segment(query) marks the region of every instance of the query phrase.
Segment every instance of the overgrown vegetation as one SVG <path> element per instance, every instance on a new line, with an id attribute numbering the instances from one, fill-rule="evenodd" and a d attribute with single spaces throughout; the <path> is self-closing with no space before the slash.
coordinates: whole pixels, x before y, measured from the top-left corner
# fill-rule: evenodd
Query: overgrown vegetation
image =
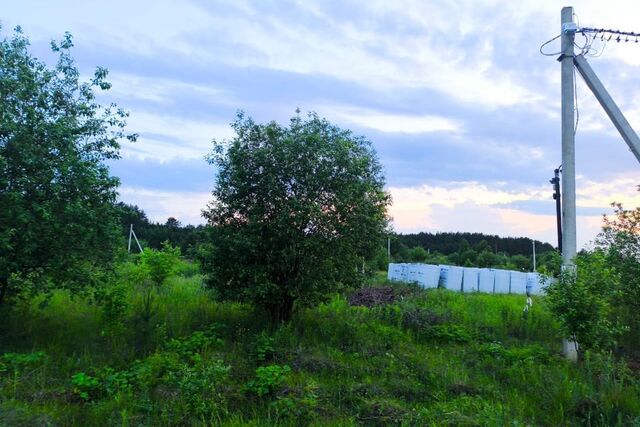
<path id="1" fill-rule="evenodd" d="M 550 307 L 557 317 L 566 333 L 577 341 L 583 349 L 594 349 L 631 355 L 636 359 L 640 358 L 639 348 L 637 344 L 640 339 L 640 315 L 638 299 L 640 295 L 640 208 L 625 210 L 622 205 L 614 203 L 615 212 L 613 217 L 605 216 L 603 230 L 599 235 L 592 249 L 581 251 L 576 260 L 576 270 L 569 269 L 562 274 L 559 281 L 547 288 Z"/>
<path id="2" fill-rule="evenodd" d="M 144 260 L 136 256 L 119 267 L 109 286 L 101 287 L 99 305 L 95 297 L 74 297 L 65 290 L 56 291 L 44 307 L 39 299 L 23 302 L 4 313 L 0 331 L 0 425 L 62 424 L 67 425 L 396 425 L 631 425 L 640 421 L 640 381 L 622 360 L 590 352 L 579 365 L 564 360 L 558 352 L 562 332 L 542 298 L 535 298 L 531 311 L 523 313 L 523 296 L 467 294 L 394 285 L 395 298 L 387 298 L 369 308 L 358 304 L 363 295 L 377 295 L 381 292 L 363 290 L 350 306 L 346 296 L 335 294 L 327 304 L 296 310 L 289 324 L 269 327 L 268 314 L 244 304 L 216 301 L 215 294 L 205 288 L 195 266 L 172 257 L 170 273 L 160 284 L 152 280 Z"/>

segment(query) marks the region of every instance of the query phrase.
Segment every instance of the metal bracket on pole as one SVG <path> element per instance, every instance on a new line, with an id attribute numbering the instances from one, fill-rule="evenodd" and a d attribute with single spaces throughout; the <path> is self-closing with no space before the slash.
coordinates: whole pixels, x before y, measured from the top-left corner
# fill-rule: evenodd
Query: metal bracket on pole
<path id="1" fill-rule="evenodd" d="M 574 64 L 586 83 L 597 99 L 623 138 L 638 161 L 640 162 L 640 139 L 599 79 L 583 55 L 578 55 L 574 57 Z"/>

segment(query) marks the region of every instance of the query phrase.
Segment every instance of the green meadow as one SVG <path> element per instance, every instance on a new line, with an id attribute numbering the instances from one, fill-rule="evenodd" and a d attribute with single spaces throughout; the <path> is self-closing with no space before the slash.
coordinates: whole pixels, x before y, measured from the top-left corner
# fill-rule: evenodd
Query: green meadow
<path id="1" fill-rule="evenodd" d="M 462 294 L 441 289 L 423 290 L 413 286 L 385 283 L 382 273 L 370 279 L 370 286 L 393 286 L 393 302 L 369 307 L 349 305 L 348 295 L 335 294 L 327 302 L 313 308 L 296 310 L 290 323 L 272 326 L 267 315 L 248 305 L 217 301 L 215 293 L 204 288 L 197 264 L 180 261 L 160 286 L 138 281 L 141 266 L 134 259 L 123 263 L 105 288 L 79 296 L 56 290 L 51 297 L 30 299 L 2 312 L 0 370 L 0 426 L 32 425 L 135 426 L 146 425 L 435 425 L 467 426 L 584 425 L 640 425 L 640 380 L 621 360 L 589 354 L 578 364 L 566 361 L 560 354 L 561 334 L 542 297 L 535 297 L 532 309 L 524 313 L 525 297 L 517 295 Z"/>

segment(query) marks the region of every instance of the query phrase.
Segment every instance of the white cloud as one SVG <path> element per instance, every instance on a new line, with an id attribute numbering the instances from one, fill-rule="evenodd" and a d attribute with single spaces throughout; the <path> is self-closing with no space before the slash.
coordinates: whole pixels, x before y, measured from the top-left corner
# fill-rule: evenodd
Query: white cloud
<path id="1" fill-rule="evenodd" d="M 124 186 L 119 189 L 120 199 L 127 203 L 137 205 L 143 209 L 151 220 L 164 223 L 168 217 L 175 217 L 184 224 L 190 224 L 194 225 L 201 224 L 205 222 L 201 216 L 201 212 L 206 206 L 212 197 L 210 193 L 191 192 L 171 192 L 135 187 Z"/>
<path id="2" fill-rule="evenodd" d="M 166 161 L 176 157 L 187 158 L 203 158 L 211 149 L 211 140 L 230 138 L 234 136 L 234 130 L 227 124 L 199 121 L 173 116 L 168 116 L 135 110 L 131 112 L 128 122 L 128 131 L 140 133 L 138 141 L 133 144 L 124 144 L 123 149 L 123 155 L 141 158 L 151 158 Z"/>
<path id="3" fill-rule="evenodd" d="M 457 133 L 462 130 L 462 124 L 458 121 L 450 118 L 433 115 L 407 115 L 388 113 L 372 110 L 352 107 L 332 106 L 320 107 L 318 111 L 325 112 L 327 116 L 341 120 L 364 127 L 384 132 L 416 134 L 422 133 L 439 132 L 446 132 Z"/>
<path id="4" fill-rule="evenodd" d="M 219 103 L 229 104 L 231 101 L 226 91 L 220 88 L 190 83 L 184 81 L 161 78 L 146 77 L 128 73 L 116 72 L 111 72 L 108 77 L 108 81 L 113 84 L 107 95 L 122 99 L 136 99 L 161 104 L 169 104 L 172 100 L 174 96 L 179 95 L 183 96 L 187 95 L 199 97 L 206 99 L 212 99 Z"/>
<path id="5" fill-rule="evenodd" d="M 551 213 L 553 209 L 548 187 L 527 187 L 516 191 L 498 186 L 491 187 L 475 182 L 455 182 L 436 185 L 426 185 L 415 187 L 389 187 L 394 202 L 390 210 L 395 230 L 400 232 L 437 231 L 468 231 L 490 233 L 506 236 L 528 236 L 555 243 L 555 215 L 551 214 L 545 215 L 528 212 L 524 210 L 504 206 L 519 202 L 534 201 L 548 201 Z M 577 207 L 601 208 L 603 213 L 611 213 L 610 202 L 615 201 L 621 202 L 629 207 L 640 206 L 640 193 L 635 189 L 640 175 L 633 177 L 614 177 L 605 183 L 598 183 L 579 177 L 577 189 Z M 602 219 L 601 215 L 579 215 L 577 219 L 578 223 L 578 243 L 580 248 L 591 241 L 600 230 Z"/>

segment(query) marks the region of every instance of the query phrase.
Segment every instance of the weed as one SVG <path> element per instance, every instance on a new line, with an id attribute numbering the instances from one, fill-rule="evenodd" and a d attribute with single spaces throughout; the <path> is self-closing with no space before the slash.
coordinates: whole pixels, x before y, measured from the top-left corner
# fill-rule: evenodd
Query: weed
<path id="1" fill-rule="evenodd" d="M 255 372 L 255 378 L 246 384 L 246 390 L 260 397 L 271 394 L 280 387 L 291 370 L 289 366 L 285 365 L 284 366 L 276 365 L 267 365 L 269 366 L 258 367 Z"/>

